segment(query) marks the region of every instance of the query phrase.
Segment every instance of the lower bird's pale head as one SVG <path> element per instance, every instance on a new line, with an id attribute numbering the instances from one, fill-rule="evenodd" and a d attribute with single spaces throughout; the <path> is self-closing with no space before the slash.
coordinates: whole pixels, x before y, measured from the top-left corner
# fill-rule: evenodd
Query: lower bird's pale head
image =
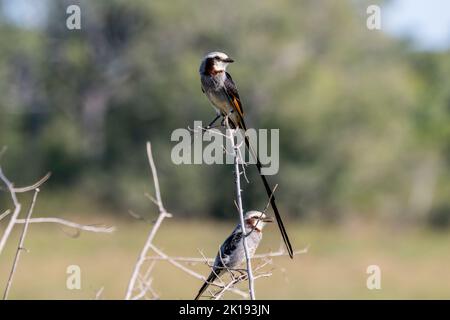
<path id="1" fill-rule="evenodd" d="M 199 72 L 204 75 L 214 75 L 218 73 L 225 72 L 227 67 L 231 63 L 235 61 L 228 56 L 228 55 L 222 52 L 210 52 L 203 58 L 200 67 Z"/>
<path id="2" fill-rule="evenodd" d="M 262 230 L 266 223 L 268 223 L 273 222 L 273 218 L 267 217 L 265 213 L 258 211 L 247 211 L 244 217 L 245 224 L 246 222 L 246 227 L 249 227 L 258 231 L 262 231 Z"/>

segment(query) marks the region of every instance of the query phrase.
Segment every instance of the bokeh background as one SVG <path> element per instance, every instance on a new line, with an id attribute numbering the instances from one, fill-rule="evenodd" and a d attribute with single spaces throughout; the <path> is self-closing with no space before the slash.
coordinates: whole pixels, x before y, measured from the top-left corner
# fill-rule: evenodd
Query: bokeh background
<path id="1" fill-rule="evenodd" d="M 214 115 L 205 96 L 200 91 L 198 67 L 203 54 L 217 50 L 226 52 L 237 61 L 229 69 L 239 88 L 250 128 L 280 128 L 280 172 L 270 180 L 278 184 L 277 199 L 296 249 L 309 246 L 309 252 L 291 261 L 285 258 L 277 259 L 273 277 L 256 283 L 259 298 L 450 298 L 450 289 L 450 109 L 450 5 L 446 0 L 338 1 L 329 0 L 281 1 L 112 1 L 1 0 L 0 13 L 0 145 L 9 147 L 0 162 L 4 171 L 16 185 L 27 185 L 51 170 L 52 176 L 41 191 L 34 216 L 60 216 L 87 223 L 102 222 L 119 227 L 113 235 L 83 234 L 75 240 L 53 226 L 32 225 L 25 245 L 31 251 L 23 256 L 10 297 L 35 299 L 58 298 L 92 298 L 103 285 L 105 298 L 123 298 L 133 265 L 151 225 L 130 217 L 129 210 L 152 222 L 158 212 L 144 194 L 153 188 L 145 152 L 145 141 L 152 141 L 165 206 L 176 216 L 163 226 L 155 241 L 171 255 L 200 257 L 197 248 L 212 256 L 238 220 L 233 202 L 234 184 L 231 166 L 175 165 L 170 160 L 172 130 L 192 126 L 194 120 L 210 121 Z M 162 298 L 191 299 L 201 283 L 162 263 L 155 286 Z M 266 198 L 255 169 L 249 169 L 250 184 L 245 187 L 244 208 L 263 209 Z M 83 290 L 68 291 L 65 286 L 66 266 L 77 263 L 83 270 Z M 382 289 L 373 291 L 366 289 L 366 267 L 373 263 L 382 269 Z M 66 29 L 66 8 L 73 3 L 81 7 L 81 30 Z M 366 24 L 368 4 L 381 6 L 382 30 L 368 30 Z M 0 258 L 0 285 L 5 282 L 16 244 L 12 243 Z M 269 227 L 261 251 L 278 249 L 280 242 L 276 227 Z M 8 193 L 0 192 L 0 211 L 11 207 Z M 207 274 L 207 268 L 199 265 L 198 270 Z M 0 221 L 0 232 L 7 223 Z"/>

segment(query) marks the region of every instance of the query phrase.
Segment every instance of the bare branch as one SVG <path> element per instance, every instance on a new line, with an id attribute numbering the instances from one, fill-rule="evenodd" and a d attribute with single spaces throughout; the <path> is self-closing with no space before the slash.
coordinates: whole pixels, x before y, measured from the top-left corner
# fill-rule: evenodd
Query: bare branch
<path id="1" fill-rule="evenodd" d="M 152 249 L 160 256 L 176 267 L 190 275 L 194 277 L 203 281 L 206 281 L 206 278 L 202 275 L 190 269 L 179 263 L 167 255 L 159 249 L 153 245 L 152 244 Z M 233 288 L 231 291 L 244 297 L 245 297 L 249 296 L 244 292 L 238 289 Z M 222 286 L 218 285 L 216 286 L 223 288 Z"/>
<path id="2" fill-rule="evenodd" d="M 96 293 L 94 300 L 100 300 L 104 290 L 104 287 L 101 287 Z"/>
<path id="3" fill-rule="evenodd" d="M 154 182 L 155 191 L 157 203 L 160 213 L 167 214 L 167 212 L 164 207 L 162 202 L 158 177 L 152 154 L 151 146 L 150 142 L 147 142 L 147 154 L 149 162 L 150 167 L 151 169 Z"/>
<path id="4" fill-rule="evenodd" d="M 10 214 L 11 212 L 9 209 L 7 210 L 1 214 L 0 215 L 0 221 Z"/>
<path id="5" fill-rule="evenodd" d="M 14 227 L 17 224 L 24 224 L 16 252 L 3 296 L 3 299 L 7 299 L 12 285 L 13 279 L 17 269 L 21 253 L 21 251 L 25 249 L 24 244 L 26 236 L 30 223 L 55 223 L 67 226 L 79 230 L 83 230 L 93 232 L 101 232 L 110 233 L 114 231 L 115 227 L 98 227 L 78 224 L 64 219 L 50 217 L 48 218 L 31 218 L 36 202 L 39 191 L 39 187 L 49 179 L 51 174 L 47 173 L 44 177 L 32 185 L 20 188 L 15 188 L 13 184 L 5 175 L 1 167 L 0 168 L 0 179 L 5 185 L 8 190 L 14 206 L 14 210 L 0 240 L 0 254 L 2 253 Z M 17 193 L 24 193 L 33 190 L 35 191 L 28 213 L 25 219 L 18 219 L 21 211 L 21 205 L 17 197 Z M 7 210 L 0 215 L 0 221 L 9 215 L 11 211 Z M 5 149 L 0 152 L 0 158 L 3 153 Z"/>
<path id="6" fill-rule="evenodd" d="M 64 219 L 52 217 L 44 217 L 42 218 L 33 218 L 29 219 L 27 223 L 54 223 L 69 227 L 80 230 L 85 231 L 97 233 L 112 233 L 117 229 L 113 226 L 108 227 L 106 226 L 101 226 L 85 225 L 77 223 L 72 222 Z M 17 219 L 16 222 L 18 224 L 22 224 L 27 222 L 27 219 Z"/>
<path id="7" fill-rule="evenodd" d="M 15 257 L 13 263 L 4 293 L 3 298 L 3 300 L 6 300 L 8 296 L 12 283 L 13 278 L 18 265 L 18 263 L 20 256 L 21 252 L 24 248 L 24 242 L 26 234 L 28 229 L 29 223 L 28 223 L 34 209 L 35 204 L 37 197 L 38 194 L 40 190 L 37 188 L 34 193 L 31 205 L 27 215 L 25 224 L 20 237 L 19 244 L 16 251 Z"/>
<path id="8" fill-rule="evenodd" d="M 23 193 L 35 190 L 38 188 L 48 180 L 51 176 L 51 172 L 48 172 L 45 176 L 38 181 L 32 185 L 20 188 L 13 188 L 13 191 L 17 193 Z"/>
<path id="9" fill-rule="evenodd" d="M 222 298 L 223 294 L 229 290 L 233 289 L 233 286 L 242 281 L 247 277 L 244 275 L 242 275 L 237 278 L 233 278 L 232 281 L 231 281 L 218 292 L 213 295 L 214 300 L 219 300 Z"/>
<path id="10" fill-rule="evenodd" d="M 210 268 L 215 259 L 210 257 L 205 257 L 202 253 L 203 258 L 191 257 L 176 257 L 172 256 L 168 257 L 156 256 L 150 256 L 146 257 L 146 260 L 166 260 L 170 259 L 174 261 L 180 262 L 191 263 L 195 264 L 196 263 L 207 263 Z M 270 252 L 259 254 L 255 254 L 252 259 L 262 259 L 270 257 L 275 257 L 286 256 L 289 254 L 285 250 L 281 249 L 274 252 Z M 295 255 L 307 253 L 308 248 L 303 248 L 305 249 L 294 251 Z"/>
<path id="11" fill-rule="evenodd" d="M 249 292 L 251 300 L 255 300 L 254 278 L 253 276 L 251 260 L 247 243 L 247 234 L 245 229 L 245 225 L 243 209 L 242 200 L 242 192 L 240 180 L 240 173 L 239 164 L 243 159 L 240 158 L 239 147 L 235 144 L 234 138 L 236 131 L 231 129 L 229 123 L 228 117 L 225 117 L 225 122 L 227 127 L 230 134 L 229 138 L 231 142 L 232 148 L 234 149 L 235 167 L 235 174 L 236 194 L 240 220 L 241 225 L 243 234 L 243 243 L 246 260 L 247 271 L 249 286 Z"/>
<path id="12" fill-rule="evenodd" d="M 156 263 L 156 261 L 152 261 L 152 262 L 147 269 L 146 273 L 141 278 L 140 274 L 138 277 L 139 281 L 138 283 L 141 291 L 135 296 L 130 299 L 133 300 L 139 300 L 139 299 L 147 297 L 147 294 L 150 290 L 150 293 L 154 296 L 151 298 L 156 299 L 160 297 L 156 294 L 156 292 L 151 287 L 153 280 L 150 276 L 153 269 Z"/>
<path id="13" fill-rule="evenodd" d="M 14 226 L 18 216 L 21 210 L 21 205 L 18 200 L 12 183 L 11 183 L 3 173 L 3 172 L 0 166 L 0 178 L 4 183 L 8 189 L 9 191 L 15 208 L 7 226 L 1 239 L 0 240 L 0 254 L 1 254 L 9 237 Z"/>
<path id="14" fill-rule="evenodd" d="M 179 262 L 192 263 L 192 264 L 196 263 L 200 263 L 207 262 L 208 264 L 214 262 L 214 259 L 212 258 L 206 258 L 206 260 L 202 258 L 188 257 L 168 257 L 168 258 L 160 256 L 149 256 L 144 259 L 149 260 L 159 260 L 166 261 L 170 259 L 171 260 Z"/>
<path id="15" fill-rule="evenodd" d="M 138 276 L 138 284 L 141 291 L 135 296 L 130 299 L 133 300 L 137 300 L 143 298 L 147 298 L 147 294 L 150 292 L 152 295 L 151 299 L 158 299 L 159 297 L 157 293 L 153 290 L 152 286 L 153 278 L 151 278 L 151 273 L 154 268 L 155 264 L 156 266 L 156 261 L 152 261 L 148 267 L 147 266 L 147 270 L 143 276 L 139 275 Z"/>
<path id="16" fill-rule="evenodd" d="M 206 281 L 206 278 L 203 276 L 188 268 L 174 260 L 159 249 L 156 246 L 152 245 L 151 246 L 152 248 L 155 252 L 166 260 L 173 265 L 192 276 L 204 281 Z"/>
<path id="17" fill-rule="evenodd" d="M 151 287 L 153 278 L 148 280 L 149 281 L 144 281 L 142 278 L 142 284 L 140 284 L 141 291 L 140 292 L 140 293 L 130 299 L 133 300 L 138 300 L 147 296 L 148 291 L 152 291 Z"/>
<path id="18" fill-rule="evenodd" d="M 259 259 L 263 258 L 272 257 L 286 256 L 289 254 L 285 252 L 284 248 L 283 248 L 278 251 L 261 254 L 255 254 L 253 258 L 254 259 Z M 307 253 L 309 248 L 308 247 L 304 248 L 305 249 L 295 251 L 294 254 L 295 255 L 303 254 Z"/>
<path id="19" fill-rule="evenodd" d="M 131 298 L 141 268 L 146 259 L 147 254 L 152 244 L 152 242 L 156 234 L 164 219 L 171 216 L 165 209 L 163 205 L 161 197 L 158 177 L 152 154 L 151 146 L 150 142 L 147 142 L 147 153 L 148 159 L 152 174 L 155 188 L 156 199 L 156 203 L 159 209 L 160 213 L 155 223 L 150 232 L 143 248 L 139 256 L 131 277 L 127 290 L 125 298 L 127 301 Z"/>

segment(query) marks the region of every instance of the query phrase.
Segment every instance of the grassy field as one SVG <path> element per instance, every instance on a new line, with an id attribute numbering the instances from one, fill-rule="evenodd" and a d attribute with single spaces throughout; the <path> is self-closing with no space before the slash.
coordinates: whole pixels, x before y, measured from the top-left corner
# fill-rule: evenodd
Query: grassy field
<path id="1" fill-rule="evenodd" d="M 296 256 L 293 262 L 285 257 L 274 259 L 273 277 L 259 279 L 256 284 L 257 298 L 274 299 L 337 299 L 360 298 L 364 299 L 435 298 L 450 298 L 450 234 L 446 232 L 438 233 L 427 230 L 388 227 L 358 223 L 335 226 L 305 225 L 294 223 L 289 228 L 296 250 L 309 246 L 308 253 Z M 92 299 L 99 288 L 104 287 L 103 299 L 123 299 L 132 269 L 150 227 L 146 222 L 102 217 L 82 217 L 74 219 L 84 223 L 107 223 L 118 227 L 114 235 L 83 233 L 78 238 L 70 238 L 55 225 L 31 225 L 25 247 L 30 251 L 23 253 L 10 295 L 10 299 Z M 156 244 L 169 255 L 200 257 L 198 249 L 210 256 L 215 255 L 218 246 L 232 228 L 230 223 L 207 221 L 188 221 L 170 218 L 163 225 L 155 240 Z M 165 262 L 158 262 L 155 272 L 154 287 L 163 299 L 192 299 L 202 283 Z M 10 240 L 8 248 L 0 258 L 0 287 L 4 287 L 18 237 L 18 232 Z M 81 266 L 82 290 L 66 290 L 66 267 L 73 264 Z M 378 265 L 382 270 L 381 290 L 367 290 L 366 285 L 366 267 L 372 264 Z M 280 244 L 276 226 L 269 226 L 259 251 L 277 250 Z M 209 271 L 202 263 L 191 267 L 205 274 Z"/>

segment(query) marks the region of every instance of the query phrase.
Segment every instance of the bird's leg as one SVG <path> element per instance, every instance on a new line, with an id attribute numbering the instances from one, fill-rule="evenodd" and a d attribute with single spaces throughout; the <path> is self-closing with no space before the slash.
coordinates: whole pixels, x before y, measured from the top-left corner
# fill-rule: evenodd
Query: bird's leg
<path id="1" fill-rule="evenodd" d="M 210 121 L 212 122 L 207 126 L 205 131 L 212 128 L 212 125 L 219 119 L 221 115 L 220 114 L 216 114 L 218 115 L 212 120 L 214 121 Z"/>
<path id="2" fill-rule="evenodd" d="M 204 133 L 208 131 L 209 129 L 216 128 L 211 126 L 218 120 L 221 115 L 219 114 L 217 114 L 217 115 L 211 123 L 205 128 L 201 128 L 201 130 L 200 132 L 203 139 L 203 137 Z M 191 147 L 194 141 L 194 134 L 192 134 L 191 137 Z"/>

